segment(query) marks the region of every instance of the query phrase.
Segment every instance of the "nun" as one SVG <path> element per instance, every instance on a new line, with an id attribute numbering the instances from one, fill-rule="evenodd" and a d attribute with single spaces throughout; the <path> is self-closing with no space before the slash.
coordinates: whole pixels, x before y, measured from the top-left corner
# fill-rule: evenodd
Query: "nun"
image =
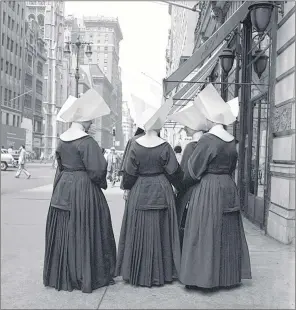
<path id="1" fill-rule="evenodd" d="M 123 280 L 134 286 L 142 286 L 146 287 L 161 286 L 168 282 L 172 282 L 179 275 L 180 261 L 180 245 L 174 195 L 172 185 L 177 188 L 181 187 L 183 175 L 173 150 L 169 143 L 157 136 L 164 123 L 172 106 L 172 101 L 167 101 L 156 111 L 146 111 L 144 125 L 145 135 L 134 140 L 131 145 L 123 177 L 123 189 L 130 190 L 122 223 L 119 245 L 116 272 L 116 276 L 122 276 Z"/>
<path id="2" fill-rule="evenodd" d="M 180 165 L 183 171 L 185 170 L 187 164 L 190 157 L 195 149 L 197 144 L 199 140 L 206 130 L 207 122 L 205 117 L 195 105 L 191 103 L 179 111 L 169 116 L 168 119 L 175 121 L 185 126 L 184 128 L 186 132 L 187 136 L 191 136 L 193 138 L 185 147 Z M 188 208 L 188 202 L 191 196 L 194 186 L 187 186 L 177 193 L 177 197 L 176 201 L 177 211 L 178 224 L 180 237 L 181 249 L 182 251 L 182 246 L 186 216 Z"/>
<path id="3" fill-rule="evenodd" d="M 98 144 L 88 133 L 92 123 L 92 119 L 106 115 L 110 113 L 109 107 L 101 97 L 94 89 L 90 89 L 79 99 L 73 97 L 68 100 L 58 114 L 58 119 L 65 122 L 72 122 L 71 127 L 61 135 L 56 151 L 56 155 L 58 166 L 54 183 L 52 196 L 47 217 L 45 245 L 45 254 L 43 276 L 43 281 L 45 286 L 65 291 L 80 290 L 84 293 L 89 293 L 98 288 L 112 284 L 116 265 L 116 246 L 111 221 L 109 208 L 102 190 L 107 188 L 106 176 L 107 170 L 107 163 Z"/>
<path id="4" fill-rule="evenodd" d="M 249 253 L 244 231 L 240 210 L 240 203 L 237 188 L 232 176 L 238 157 L 234 137 L 222 127 L 229 125 L 235 121 L 236 117 L 232 112 L 230 105 L 224 102 L 211 83 L 198 95 L 194 102 L 197 108 L 205 115 L 209 132 L 203 135 L 200 139 L 184 170 L 184 185 L 188 187 L 193 185 L 193 189 L 188 206 L 188 211 L 185 225 L 181 264 L 180 281 L 188 288 L 200 288 L 209 289 L 223 287 L 232 287 L 240 284 L 242 279 L 251 279 L 251 271 Z M 234 101 L 238 104 L 237 97 Z"/>

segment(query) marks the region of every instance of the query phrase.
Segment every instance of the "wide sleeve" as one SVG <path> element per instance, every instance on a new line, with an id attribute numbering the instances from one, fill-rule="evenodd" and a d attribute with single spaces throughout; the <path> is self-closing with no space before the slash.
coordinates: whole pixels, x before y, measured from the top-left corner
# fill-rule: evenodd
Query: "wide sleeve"
<path id="1" fill-rule="evenodd" d="M 179 191 L 182 187 L 183 172 L 178 162 L 175 154 L 171 146 L 167 143 L 161 154 L 161 159 L 165 174 L 170 183 Z"/>
<path id="2" fill-rule="evenodd" d="M 107 169 L 107 163 L 104 156 L 103 157 L 102 151 L 98 144 L 94 139 L 91 137 L 80 143 L 78 147 L 81 158 L 83 162 L 88 175 L 93 182 L 101 188 L 107 189 L 107 183 L 106 179 Z"/>
<path id="3" fill-rule="evenodd" d="M 186 167 L 184 170 L 184 180 L 183 180 L 186 185 L 199 182 L 207 169 L 209 164 L 215 156 L 213 150 L 213 142 L 207 136 L 203 136 L 198 142 L 195 149 L 189 159 Z"/>
<path id="4" fill-rule="evenodd" d="M 129 139 L 125 148 L 121 163 L 119 171 L 121 172 L 119 173 L 123 173 L 126 165 L 126 163 L 128 156 L 132 140 L 130 138 L 130 141 Z"/>
<path id="5" fill-rule="evenodd" d="M 132 144 L 129 151 L 127 155 L 128 155 L 124 169 L 123 173 L 122 184 L 122 188 L 125 190 L 130 190 L 136 182 L 138 178 L 138 170 L 139 164 L 136 158 L 136 153 L 134 148 Z"/>
<path id="6" fill-rule="evenodd" d="M 61 143 L 59 143 L 56 150 L 55 154 L 57 162 L 57 165 L 56 172 L 53 184 L 53 187 L 54 189 L 59 179 L 63 168 L 62 167 L 60 152 L 61 147 Z"/>

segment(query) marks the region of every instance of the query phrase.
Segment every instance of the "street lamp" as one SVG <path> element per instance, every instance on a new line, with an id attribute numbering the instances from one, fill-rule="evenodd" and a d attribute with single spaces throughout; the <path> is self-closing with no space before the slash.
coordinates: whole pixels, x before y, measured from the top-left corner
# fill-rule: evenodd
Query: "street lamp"
<path id="1" fill-rule="evenodd" d="M 253 65 L 254 69 L 260 80 L 262 74 L 265 70 L 268 62 L 269 57 L 263 53 L 264 52 L 260 49 L 259 49 L 255 51 L 253 56 L 252 57 L 254 61 Z"/>
<path id="2" fill-rule="evenodd" d="M 257 2 L 249 6 L 249 8 L 251 20 L 252 25 L 259 34 L 259 36 L 262 36 L 264 32 L 267 28 L 270 22 L 271 16 L 273 10 L 275 5 L 270 2 L 265 1 L 261 2 Z"/>
<path id="3" fill-rule="evenodd" d="M 75 74 L 76 84 L 76 98 L 78 98 L 78 88 L 80 75 L 79 74 L 79 63 L 80 49 L 84 47 L 85 45 L 87 46 L 85 54 L 89 59 L 92 55 L 92 53 L 91 46 L 92 42 L 82 42 L 80 41 L 80 37 L 78 36 L 76 41 L 75 43 L 70 41 L 69 42 L 65 42 L 65 46 L 64 53 L 65 56 L 69 56 L 71 53 L 70 45 L 71 46 L 73 47 L 76 46 L 76 52 L 77 58 Z"/>
<path id="4" fill-rule="evenodd" d="M 226 76 L 227 76 L 231 69 L 232 69 L 235 57 L 235 56 L 232 50 L 230 49 L 225 49 L 219 57 L 220 59 L 220 63 L 223 71 Z"/>

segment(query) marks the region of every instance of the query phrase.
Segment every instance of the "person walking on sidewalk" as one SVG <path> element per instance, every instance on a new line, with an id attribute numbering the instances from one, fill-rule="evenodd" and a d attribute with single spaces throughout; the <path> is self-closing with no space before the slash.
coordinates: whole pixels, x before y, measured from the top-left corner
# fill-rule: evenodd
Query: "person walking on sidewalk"
<path id="1" fill-rule="evenodd" d="M 199 110 L 205 115 L 209 132 L 203 135 L 198 142 L 194 151 L 185 167 L 183 185 L 188 187 L 194 186 L 189 202 L 184 232 L 180 276 L 180 280 L 187 288 L 216 289 L 220 287 L 232 287 L 240 284 L 242 279 L 251 279 L 251 270 L 249 252 L 240 211 L 240 202 L 237 188 L 232 176 L 238 158 L 234 137 L 224 129 L 222 125 L 229 125 L 235 121 L 236 117 L 229 106 L 220 96 L 211 83 L 199 93 L 194 102 Z"/>
<path id="2" fill-rule="evenodd" d="M 54 183 L 53 192 L 47 217 L 45 245 L 45 253 L 43 275 L 43 285 L 60 290 L 71 291 L 75 289 L 80 290 L 84 293 L 89 293 L 98 288 L 114 283 L 113 279 L 116 265 L 116 248 L 109 207 L 102 190 L 107 188 L 106 174 L 107 170 L 107 163 L 97 142 L 87 133 L 91 126 L 93 119 L 109 114 L 110 110 L 106 103 L 94 89 L 91 89 L 65 109 L 60 111 L 58 117 L 66 122 L 72 122 L 71 126 L 67 131 L 60 135 L 60 140 L 56 150 L 56 154 L 58 166 Z"/>
<path id="3" fill-rule="evenodd" d="M 136 140 L 132 141 L 123 174 L 122 184 L 124 189 L 130 190 L 125 208 L 120 235 L 116 273 L 117 276 L 122 276 L 124 280 L 132 285 L 149 287 L 154 286 L 161 286 L 168 282 L 171 282 L 178 277 L 180 265 L 180 245 L 174 195 L 171 183 L 178 189 L 182 184 L 183 175 L 173 150 L 169 143 L 157 136 L 172 105 L 171 103 L 164 103 L 158 111 L 154 110 L 154 114 L 147 117 L 147 122 L 145 126 L 146 134 Z"/>
<path id="4" fill-rule="evenodd" d="M 15 178 L 19 178 L 21 173 L 24 172 L 28 180 L 31 176 L 31 174 L 27 171 L 25 167 L 26 161 L 26 152 L 25 147 L 23 144 L 20 148 L 20 151 L 18 163 L 19 164 L 17 173 L 16 174 Z"/>

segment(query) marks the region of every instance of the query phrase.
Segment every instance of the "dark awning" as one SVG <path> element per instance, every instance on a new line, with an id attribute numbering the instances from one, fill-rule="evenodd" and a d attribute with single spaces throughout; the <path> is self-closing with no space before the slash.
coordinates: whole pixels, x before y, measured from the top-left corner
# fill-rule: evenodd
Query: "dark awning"
<path id="1" fill-rule="evenodd" d="M 248 9 L 252 2 L 250 1 L 245 1 L 219 29 L 202 45 L 196 50 L 190 58 L 186 61 L 174 72 L 167 78 L 163 80 L 163 90 L 164 96 L 168 96 L 175 87 L 181 82 L 185 80 L 188 75 L 198 67 L 212 52 L 216 50 L 219 46 L 226 38 L 237 26 L 240 22 L 244 20 L 249 11 Z"/>

